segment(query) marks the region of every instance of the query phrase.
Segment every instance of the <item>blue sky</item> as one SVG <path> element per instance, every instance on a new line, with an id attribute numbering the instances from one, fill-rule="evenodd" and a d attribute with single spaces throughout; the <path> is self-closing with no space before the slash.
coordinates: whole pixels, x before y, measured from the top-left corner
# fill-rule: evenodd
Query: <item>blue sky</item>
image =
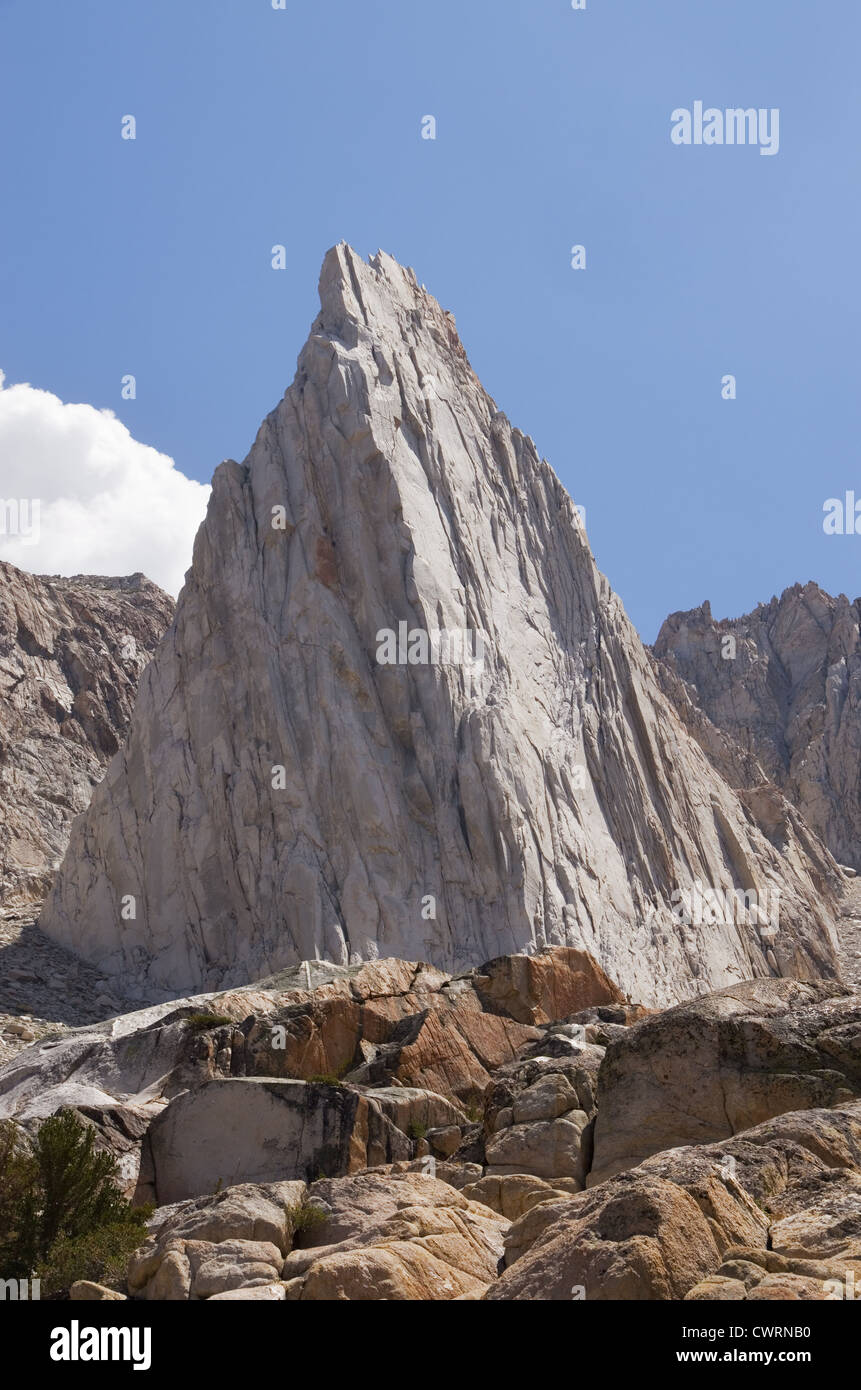
<path id="1" fill-rule="evenodd" d="M 534 438 L 578 503 L 584 504 L 594 554 L 647 641 L 668 612 L 711 599 L 716 616 L 740 614 L 798 580 L 856 597 L 860 536 L 824 536 L 823 501 L 860 487 L 858 376 L 861 7 L 853 0 L 589 0 L 581 13 L 566 0 L 318 0 L 273 11 L 270 0 L 88 0 L 88 4 L 0 0 L 0 124 L 4 133 L 0 233 L 0 366 L 8 379 L 115 412 L 134 437 L 172 457 L 185 475 L 206 482 L 222 457 L 244 458 L 262 418 L 284 392 L 317 307 L 316 282 L 324 251 L 343 237 L 365 256 L 382 247 L 410 266 L 455 317 L 472 364 L 509 419 Z M 670 140 L 670 112 L 699 100 L 716 107 L 780 108 L 780 152 L 771 158 L 750 147 L 676 147 Z M 287 245 L 287 270 L 270 269 L 272 244 Z M 570 247 L 586 245 L 587 270 L 570 269 Z M 136 375 L 137 399 L 120 399 L 123 374 Z M 136 116 L 137 140 L 119 138 L 123 115 Z M 421 118 L 436 117 L 437 140 L 420 139 Z M 722 400 L 721 379 L 737 376 L 737 400 Z"/>

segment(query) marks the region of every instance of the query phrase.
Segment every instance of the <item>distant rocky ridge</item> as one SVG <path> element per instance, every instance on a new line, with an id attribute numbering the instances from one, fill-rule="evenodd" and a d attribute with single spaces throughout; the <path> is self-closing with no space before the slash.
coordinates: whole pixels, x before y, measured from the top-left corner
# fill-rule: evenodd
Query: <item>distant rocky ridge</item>
<path id="1" fill-rule="evenodd" d="M 530 439 L 512 426 L 476 380 L 449 314 L 395 261 L 380 252 L 368 264 L 343 244 L 327 255 L 320 280 L 321 307 L 289 391 L 263 425 L 246 462 L 221 464 L 173 626 L 145 674 L 126 742 L 80 821 L 40 922 L 45 932 L 150 1001 L 242 984 L 305 959 L 343 963 L 382 956 L 424 959 L 447 971 L 545 943 L 586 949 L 624 992 L 654 1007 L 750 977 L 834 975 L 836 864 L 772 787 L 767 800 L 741 800 L 719 775 L 662 692 L 653 664 L 594 560 L 573 503 Z M 768 938 L 738 920 L 678 922 L 672 897 L 699 882 L 721 892 L 780 892 L 780 930 Z M 478 662 L 428 660 L 434 632 L 481 637 Z"/>
<path id="2" fill-rule="evenodd" d="M 35 576 L 0 561 L 0 910 L 17 909 L 35 915 L 65 850 L 72 819 L 88 806 L 93 789 L 125 736 L 140 676 L 173 616 L 173 601 L 140 573 L 124 578 Z"/>
<path id="3" fill-rule="evenodd" d="M 685 722 L 723 776 L 735 787 L 753 788 L 769 782 L 779 788 L 840 863 L 861 871 L 861 600 L 832 597 L 813 582 L 790 587 L 780 596 L 737 619 L 714 620 L 708 601 L 697 609 L 672 614 L 663 625 L 653 649 L 657 658 L 688 686 L 687 695 L 677 687 L 666 690 L 682 713 L 689 697 L 708 721 L 688 711 Z M 774 795 L 762 790 L 760 802 Z"/>

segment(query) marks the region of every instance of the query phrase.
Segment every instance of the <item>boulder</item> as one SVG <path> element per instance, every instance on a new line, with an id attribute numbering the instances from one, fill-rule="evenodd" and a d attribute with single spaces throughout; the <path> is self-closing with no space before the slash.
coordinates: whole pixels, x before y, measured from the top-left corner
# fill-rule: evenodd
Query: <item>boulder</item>
<path id="1" fill-rule="evenodd" d="M 571 948 L 530 955 L 520 954 L 497 958 L 480 967 L 475 976 L 475 987 L 485 1009 L 504 1014 L 522 1023 L 534 1025 L 550 1023 L 592 1006 L 628 1003 L 624 995 L 587 951 Z"/>
<path id="2" fill-rule="evenodd" d="M 640 1173 L 627 1173 L 597 1190 L 580 1193 L 563 1202 L 538 1206 L 521 1219 L 524 1224 L 555 1216 L 518 1259 L 510 1263 L 498 1281 L 485 1294 L 487 1300 L 572 1301 L 679 1299 L 716 1269 L 720 1258 L 708 1225 L 694 1199 L 676 1184 Z M 515 1249 L 520 1243 L 516 1222 L 509 1237 Z"/>
<path id="3" fill-rule="evenodd" d="M 592 1186 L 653 1154 L 682 1145 L 705 1144 L 737 1134 L 783 1112 L 836 1105 L 861 1095 L 861 997 L 831 982 L 805 983 L 783 980 L 745 982 L 675 1007 L 641 1022 L 610 1044 L 601 1065 L 593 1166 L 588 1181 Z"/>
<path id="4" fill-rule="evenodd" d="M 307 1192 L 293 1183 L 258 1188 L 246 1185 L 154 1213 L 149 1238 L 130 1260 L 127 1283 L 134 1296 L 152 1300 L 238 1299 L 255 1301 L 442 1300 L 481 1295 L 495 1276 L 509 1223 L 496 1212 L 461 1195 L 449 1185 L 416 1172 L 389 1170 L 315 1182 Z M 276 1229 L 274 1214 L 279 1204 L 287 1222 L 280 1225 L 278 1242 L 247 1237 L 260 1229 Z"/>
<path id="5" fill-rule="evenodd" d="M 486 1142 L 487 1174 L 497 1176 L 521 1173 L 532 1174 L 547 1179 L 565 1177 L 584 1182 L 589 1154 L 583 1144 L 583 1134 L 590 1122 L 584 1112 L 574 1109 L 558 1119 L 530 1124 L 516 1124 L 500 1131 Z"/>
<path id="6" fill-rule="evenodd" d="M 508 1222 L 488 1208 L 470 1200 L 443 1182 L 414 1173 L 367 1174 L 316 1183 L 309 1189 L 308 1201 L 327 1212 L 325 1221 L 314 1229 L 309 1239 L 285 1261 L 283 1277 L 288 1283 L 288 1300 L 308 1301 L 449 1300 L 467 1296 L 480 1296 L 496 1275 Z"/>
<path id="7" fill-rule="evenodd" d="M 386 1088 L 372 1088 L 364 1092 L 368 1099 L 373 1100 L 397 1128 L 411 1137 L 418 1137 L 418 1133 L 437 1129 L 454 1128 L 460 1136 L 460 1126 L 468 1124 L 467 1116 L 452 1102 L 432 1092 L 419 1088 L 404 1086 L 393 1086 Z"/>
<path id="8" fill-rule="evenodd" d="M 484 1159 L 488 1176 L 530 1174 L 551 1181 L 564 1178 L 583 1186 L 592 1158 L 592 1132 L 598 1071 L 604 1051 L 592 1045 L 580 1044 L 566 1048 L 562 1057 L 531 1056 L 498 1069 L 484 1099 Z"/>
<path id="9" fill-rule="evenodd" d="M 583 1193 L 534 1202 L 513 1224 L 505 1239 L 505 1273 L 486 1296 L 492 1299 L 596 1298 L 600 1299 L 839 1298 L 861 1283 L 861 1101 L 846 1106 L 781 1115 L 720 1144 L 681 1147 L 659 1154 Z"/>
<path id="10" fill-rule="evenodd" d="M 283 1259 L 277 1246 L 266 1242 L 228 1240 L 215 1245 L 197 1261 L 191 1288 L 192 1297 L 199 1300 L 232 1290 L 269 1284 L 280 1275 Z"/>
<path id="11" fill-rule="evenodd" d="M 463 1195 L 470 1200 L 480 1203 L 499 1213 L 510 1221 L 516 1221 L 527 1212 L 544 1203 L 560 1200 L 581 1189 L 577 1181 L 571 1182 L 568 1192 L 559 1186 L 563 1179 L 551 1184 L 533 1175 L 516 1174 L 504 1176 L 487 1176 L 463 1188 Z"/>
<path id="12" fill-rule="evenodd" d="M 281 1280 L 272 1283 L 232 1288 L 212 1295 L 208 1301 L 284 1301 L 287 1295 L 286 1290 L 287 1286 Z"/>
<path id="13" fill-rule="evenodd" d="M 291 1250 L 293 1232 L 289 1213 L 300 1208 L 304 1200 L 307 1185 L 302 1181 L 286 1181 L 267 1184 L 248 1184 L 231 1186 L 216 1194 L 197 1197 L 159 1208 L 149 1222 L 150 1235 L 162 1244 L 172 1240 L 194 1240 L 213 1243 L 234 1240 L 274 1244 L 284 1256 Z"/>
<path id="14" fill-rule="evenodd" d="M 371 1100 L 345 1087 L 252 1078 L 213 1080 L 175 1099 L 156 1118 L 147 1133 L 158 1203 L 173 1203 L 240 1183 L 313 1179 L 322 1173 L 339 1174 L 410 1156 L 411 1144 Z"/>
<path id="15" fill-rule="evenodd" d="M 119 1291 L 89 1280 L 79 1280 L 72 1283 L 69 1292 L 70 1301 L 126 1301 L 126 1295 Z"/>

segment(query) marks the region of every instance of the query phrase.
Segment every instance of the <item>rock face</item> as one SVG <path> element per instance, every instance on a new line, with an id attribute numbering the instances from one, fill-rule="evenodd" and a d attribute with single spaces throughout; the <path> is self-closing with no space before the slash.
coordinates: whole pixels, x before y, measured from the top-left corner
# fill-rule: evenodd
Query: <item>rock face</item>
<path id="1" fill-rule="evenodd" d="M 162 1206 L 239 1182 L 259 1182 L 315 1178 L 320 1174 L 340 1175 L 411 1157 L 412 1146 L 406 1136 L 388 1120 L 377 1103 L 345 1087 L 309 1084 L 298 1080 L 272 1080 L 261 1078 L 235 1078 L 211 1081 L 174 1099 L 151 1124 L 148 1135 L 155 1198 Z"/>
<path id="2" fill-rule="evenodd" d="M 414 1174 L 366 1173 L 353 1178 L 313 1183 L 308 1192 L 308 1205 L 317 1207 L 326 1217 L 302 1250 L 293 1250 L 283 1264 L 287 1301 L 336 1301 L 419 1300 L 440 1301 L 481 1296 L 495 1278 L 503 1250 L 503 1237 L 510 1223 L 498 1214 L 429 1176 Z"/>
<path id="3" fill-rule="evenodd" d="M 447 1300 L 480 1297 L 496 1275 L 509 1222 L 478 1202 L 468 1200 L 445 1183 L 419 1173 L 382 1171 L 316 1182 L 307 1190 L 303 1182 L 234 1187 L 221 1194 L 161 1209 L 151 1224 L 151 1237 L 130 1261 L 128 1280 L 133 1295 L 150 1300 L 172 1301 L 255 1297 L 283 1301 Z M 314 1217 L 306 1226 L 301 1213 Z"/>
<path id="4" fill-rule="evenodd" d="M 124 1191 L 142 1200 L 170 1201 L 229 1182 L 268 1176 L 274 1162 L 277 1176 L 333 1174 L 411 1156 L 420 1136 L 426 1136 L 425 1151 L 442 1162 L 452 1157 L 448 1179 L 461 1185 L 481 1177 L 485 1155 L 480 1123 L 486 1094 L 498 1073 L 504 1077 L 493 1113 L 541 1075 L 544 1062 L 515 1062 L 524 1049 L 558 1048 L 564 1059 L 545 1068 L 570 1074 L 577 1092 L 562 1109 L 595 1108 L 588 1077 L 600 1050 L 518 1021 L 535 1003 L 535 973 L 498 960 L 454 980 L 422 964 L 389 959 L 352 967 L 304 966 L 260 987 L 157 1006 L 39 1042 L 0 1069 L 0 1119 L 13 1118 L 30 1127 L 62 1107 L 71 1107 L 96 1129 L 99 1143 L 117 1159 Z M 580 953 L 555 947 L 542 954 L 540 978 L 543 997 L 604 998 L 607 986 L 594 964 Z M 507 977 L 506 1012 L 498 1000 L 488 1013 L 478 989 L 497 971 Z M 556 1137 L 576 1139 L 576 1154 L 558 1153 L 559 1174 L 582 1169 L 580 1130 L 567 1123 Z M 550 1171 L 544 1152 L 536 1156 L 541 1171 Z M 588 1054 L 582 1066 L 571 1059 Z"/>
<path id="5" fill-rule="evenodd" d="M 505 1238 L 505 1273 L 487 1290 L 487 1300 L 638 1300 L 701 1299 L 820 1300 L 852 1298 L 861 1269 L 861 1104 L 856 1102 L 835 1109 L 793 1112 L 755 1127 L 721 1145 L 673 1148 L 585 1193 L 540 1202 L 515 1221 Z"/>
<path id="6" fill-rule="evenodd" d="M 172 630 L 144 675 L 129 738 L 81 820 L 42 917 L 42 929 L 107 972 L 136 982 L 141 1000 L 233 986 L 302 960 L 401 955 L 451 970 L 547 942 L 587 950 L 626 995 L 658 1006 L 750 976 L 833 974 L 833 864 L 811 835 L 802 843 L 792 828 L 778 847 L 721 779 L 662 695 L 649 657 L 594 561 L 576 509 L 531 440 L 509 424 L 472 372 L 450 316 L 395 261 L 380 252 L 368 265 L 342 244 L 325 259 L 320 284 L 321 308 L 287 395 L 263 424 L 246 462 L 221 465 Z M 670 903 L 697 879 L 718 891 L 780 891 L 780 934 L 770 943 L 736 919 L 680 927 Z"/>
<path id="7" fill-rule="evenodd" d="M 86 809 L 96 783 L 125 736 L 140 676 L 173 616 L 174 602 L 141 574 L 116 579 L 81 576 L 66 578 L 32 576 L 0 561 L 0 909 L 29 908 L 42 902 L 67 843 L 72 819 Z"/>
<path id="8" fill-rule="evenodd" d="M 431 966 L 391 959 L 349 967 L 309 963 L 252 987 L 161 1005 L 35 1044 L 0 1069 L 0 1128 L 13 1117 L 29 1135 L 44 1117 L 68 1106 L 95 1128 L 95 1144 L 115 1156 L 126 1195 L 156 1204 L 148 1237 L 132 1258 L 121 1294 L 155 1300 L 253 1299 L 258 1301 L 496 1299 L 815 1299 L 851 1297 L 861 1276 L 861 996 L 832 981 L 753 980 L 652 1015 L 624 1001 L 605 1003 L 607 980 L 583 953 L 559 947 L 533 958 L 495 959 L 462 976 L 448 977 Z M 574 999 L 586 1007 L 559 1020 L 537 1021 L 551 1001 Z M 88 1282 L 72 1296 L 93 1301 L 110 1295 Z M 312 1074 L 323 1059 L 341 1076 Z"/>
<path id="9" fill-rule="evenodd" d="M 790 981 L 747 982 L 680 1006 L 638 1024 L 610 1044 L 600 1067 L 594 1161 L 588 1180 L 591 1186 L 661 1150 L 728 1138 L 782 1112 L 836 1105 L 861 1097 L 861 999 L 829 983 L 805 984 Z"/>
<path id="10" fill-rule="evenodd" d="M 690 694 L 709 720 L 740 747 L 745 770 L 729 770 L 720 751 L 713 760 L 734 786 L 752 786 L 767 779 L 780 788 L 840 863 L 861 870 L 861 600 L 830 596 L 814 583 L 794 586 L 741 619 L 714 621 L 708 602 L 698 609 L 672 614 L 663 625 L 654 648 L 655 655 L 692 688 Z"/>

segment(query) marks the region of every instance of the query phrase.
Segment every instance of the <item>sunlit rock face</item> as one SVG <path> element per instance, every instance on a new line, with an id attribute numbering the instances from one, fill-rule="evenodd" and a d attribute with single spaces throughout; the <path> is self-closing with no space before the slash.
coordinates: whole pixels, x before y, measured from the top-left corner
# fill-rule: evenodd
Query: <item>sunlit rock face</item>
<path id="1" fill-rule="evenodd" d="M 691 687 L 697 703 L 716 727 L 730 736 L 790 800 L 840 863 L 861 870 L 861 801 L 858 790 L 861 779 L 861 600 L 850 601 L 844 594 L 833 598 L 814 583 L 795 585 L 740 619 L 714 621 L 709 605 L 667 618 L 655 646 L 655 654 Z"/>
<path id="2" fill-rule="evenodd" d="M 831 859 L 812 836 L 773 843 L 709 762 L 659 689 L 651 660 L 595 562 L 575 506 L 530 439 L 511 426 L 472 372 L 452 319 L 400 264 L 380 252 L 367 264 L 343 243 L 326 256 L 320 282 L 321 306 L 290 389 L 264 423 L 246 460 L 221 464 L 174 624 L 144 676 L 129 736 L 75 832 L 40 925 L 148 1000 L 239 984 L 303 960 L 402 956 L 450 970 L 546 944 L 584 948 L 631 998 L 662 1005 L 753 976 L 833 974 Z M 780 893 L 780 931 L 766 938 L 748 922 L 680 919 L 674 903 L 698 879 L 706 888 Z"/>

